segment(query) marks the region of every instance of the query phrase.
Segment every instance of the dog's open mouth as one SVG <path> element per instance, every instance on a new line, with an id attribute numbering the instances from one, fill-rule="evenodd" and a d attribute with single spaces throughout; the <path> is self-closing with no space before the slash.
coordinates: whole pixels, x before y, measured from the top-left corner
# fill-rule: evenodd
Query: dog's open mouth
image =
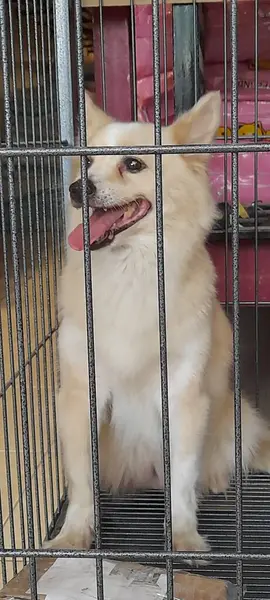
<path id="1" fill-rule="evenodd" d="M 122 231 L 130 227 L 140 220 L 148 213 L 151 208 L 151 204 L 146 198 L 139 198 L 128 204 L 121 206 L 116 206 L 110 209 L 102 208 L 95 208 L 90 218 L 90 246 L 92 250 L 100 248 L 112 242 L 115 236 Z M 81 223 L 68 235 L 68 243 L 73 250 L 83 251 L 83 224 Z"/>

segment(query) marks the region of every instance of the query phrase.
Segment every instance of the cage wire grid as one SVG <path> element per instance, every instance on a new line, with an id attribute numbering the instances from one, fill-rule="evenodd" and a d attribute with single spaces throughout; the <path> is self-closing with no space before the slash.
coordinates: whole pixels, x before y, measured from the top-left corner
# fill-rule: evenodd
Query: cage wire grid
<path id="1" fill-rule="evenodd" d="M 97 561 L 97 600 L 104 600 L 102 558 L 164 563 L 167 569 L 167 600 L 173 600 L 173 566 L 181 564 L 181 559 L 205 559 L 205 553 L 176 553 L 172 551 L 169 415 L 168 415 L 168 377 L 167 378 L 166 305 L 165 305 L 164 240 L 163 240 L 162 156 L 165 154 L 224 153 L 225 174 L 228 172 L 227 156 L 232 155 L 232 227 L 233 301 L 232 302 L 234 362 L 236 482 L 226 497 L 210 497 L 202 500 L 199 519 L 201 531 L 209 535 L 213 550 L 207 555 L 211 563 L 200 571 L 204 574 L 221 575 L 236 582 L 238 599 L 243 598 L 243 580 L 248 587 L 245 598 L 270 598 L 269 507 L 269 478 L 255 475 L 243 482 L 241 468 L 241 390 L 240 389 L 238 158 L 240 152 L 254 152 L 255 173 L 259 152 L 269 152 L 270 145 L 256 133 L 248 147 L 238 141 L 238 39 L 237 38 L 238 0 L 229 2 L 231 65 L 231 141 L 229 144 L 225 133 L 224 145 L 161 146 L 160 25 L 163 29 L 165 81 L 168 61 L 166 58 L 166 1 L 162 0 L 162 18 L 159 11 L 159 0 L 153 0 L 154 146 L 88 148 L 85 125 L 83 38 L 80 0 L 71 2 L 76 49 L 76 73 L 74 77 L 78 92 L 78 145 L 66 147 L 63 122 L 71 108 L 60 101 L 62 91 L 59 86 L 64 59 L 60 38 L 53 43 L 51 15 L 54 14 L 55 31 L 61 32 L 58 20 L 65 10 L 69 20 L 69 3 L 56 0 L 17 0 L 15 13 L 18 25 L 23 137 L 20 137 L 18 83 L 15 63 L 14 2 L 0 0 L 2 78 L 3 77 L 4 141 L 0 149 L 0 206 L 4 258 L 5 313 L 8 329 L 10 376 L 8 378 L 4 354 L 3 328 L 4 311 L 0 313 L 0 375 L 11 541 L 6 547 L 3 522 L 3 497 L 0 495 L 0 556 L 4 583 L 7 580 L 7 559 L 12 559 L 13 574 L 18 572 L 18 559 L 29 560 L 31 598 L 37 599 L 36 559 L 39 557 L 91 557 Z M 160 332 L 160 385 L 163 423 L 164 493 L 148 491 L 114 499 L 99 490 L 98 428 L 97 429 L 93 308 L 92 313 L 91 254 L 90 254 L 89 213 L 87 203 L 87 155 L 154 154 L 156 175 L 157 282 L 158 281 L 159 331 Z M 51 551 L 40 549 L 43 538 L 54 528 L 62 506 L 62 495 L 64 494 L 61 461 L 56 433 L 55 394 L 58 385 L 56 340 L 59 320 L 57 320 L 57 280 L 63 263 L 64 193 L 63 160 L 73 156 L 81 156 L 87 333 L 96 547 L 88 551 Z M 21 542 L 18 544 L 13 513 L 11 463 L 7 392 L 11 388 L 13 405 Z M 259 394 L 258 345 L 259 344 L 258 301 L 258 218 L 255 210 L 254 249 L 255 249 L 255 342 L 256 342 L 256 396 Z M 200 96 L 197 4 L 194 0 L 190 6 L 193 16 L 194 95 L 192 103 Z M 136 91 L 135 2 L 130 3 L 133 114 L 137 117 Z M 255 118 L 258 117 L 258 0 L 254 0 L 255 56 Z M 106 66 L 103 34 L 103 4 L 99 2 L 103 107 L 106 109 Z M 9 207 L 10 241 L 6 232 L 6 209 L 4 204 L 4 165 L 7 175 Z M 227 80 L 227 3 L 224 1 L 224 77 Z M 23 164 L 25 164 L 27 214 L 25 215 L 21 188 Z M 229 262 L 228 214 L 226 212 L 225 258 L 226 274 Z M 28 274 L 25 224 L 29 229 L 30 283 Z M 37 426 L 40 431 L 41 480 L 36 436 Z M 254 182 L 255 209 L 258 205 L 257 177 Z M 53 279 L 50 279 L 49 252 L 52 251 Z M 30 105 L 30 135 L 27 127 L 27 110 Z M 28 75 L 25 70 L 24 46 L 27 50 Z M 39 408 L 36 422 L 34 403 L 36 397 Z M 26 94 L 26 80 L 29 74 L 29 101 Z M 12 292 L 14 292 L 15 315 L 12 314 Z M 165 118 L 168 121 L 168 105 L 165 100 Z M 19 202 L 16 200 L 17 180 L 19 183 Z M 14 107 L 15 125 L 13 125 L 11 106 Z M 165 515 L 165 541 L 162 528 Z M 23 11 L 27 28 L 23 28 Z M 175 18 L 180 7 L 174 7 Z M 41 190 L 37 187 L 39 177 L 41 181 Z"/>

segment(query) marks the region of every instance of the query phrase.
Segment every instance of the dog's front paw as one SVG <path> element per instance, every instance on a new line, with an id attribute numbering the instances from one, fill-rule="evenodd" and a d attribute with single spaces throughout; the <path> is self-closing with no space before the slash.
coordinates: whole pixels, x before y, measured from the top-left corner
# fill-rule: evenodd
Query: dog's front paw
<path id="1" fill-rule="evenodd" d="M 203 478 L 201 487 L 203 493 L 207 493 L 211 492 L 215 494 L 225 494 L 228 489 L 229 489 L 230 485 L 230 474 L 227 472 L 211 472 L 207 476 Z"/>
<path id="2" fill-rule="evenodd" d="M 173 539 L 173 547 L 174 551 L 179 552 L 210 552 L 210 546 L 200 534 L 195 530 L 193 531 L 178 533 L 174 534 Z M 204 560 L 184 559 L 188 564 L 194 563 L 199 564 L 204 564 L 208 561 Z"/>
<path id="3" fill-rule="evenodd" d="M 93 540 L 93 536 L 90 528 L 83 531 L 79 531 L 73 530 L 62 531 L 54 538 L 45 542 L 43 546 L 44 549 L 66 549 L 89 550 Z"/>
<path id="4" fill-rule="evenodd" d="M 70 503 L 68 507 L 64 524 L 59 534 L 54 538 L 45 542 L 43 547 L 46 549 L 71 549 L 86 550 L 90 549 L 93 539 L 93 514 L 92 505 L 89 507 L 82 506 L 79 504 Z"/>

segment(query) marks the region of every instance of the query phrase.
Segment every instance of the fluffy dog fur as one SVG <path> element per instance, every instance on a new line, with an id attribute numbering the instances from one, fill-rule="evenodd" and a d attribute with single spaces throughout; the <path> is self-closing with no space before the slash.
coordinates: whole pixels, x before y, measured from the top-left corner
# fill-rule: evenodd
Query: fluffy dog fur
<path id="1" fill-rule="evenodd" d="M 216 297 L 214 268 L 205 246 L 205 240 L 215 217 L 215 206 L 209 190 L 206 155 L 163 156 L 163 184 L 169 399 L 171 451 L 173 540 L 175 550 L 208 550 L 207 542 L 198 534 L 196 516 L 196 495 L 200 488 L 221 492 L 226 490 L 234 470 L 234 420 L 233 393 L 230 383 L 230 372 L 232 357 L 232 334 L 230 325 Z M 120 173 L 121 156 L 96 156 L 87 174 L 95 184 L 97 202 L 104 206 L 121 205 L 144 195 L 151 203 L 153 209 L 138 223 L 116 236 L 112 244 L 92 253 L 93 293 L 101 480 L 103 485 L 115 491 L 121 488 L 163 487 L 161 411 L 155 217 L 155 173 L 153 156 L 141 157 L 148 167 L 138 174 Z M 60 330 L 61 386 L 58 401 L 58 422 L 69 492 L 69 506 L 62 531 L 48 546 L 86 548 L 91 545 L 93 526 L 93 510 L 88 405 L 88 382 L 83 253 L 69 249 L 67 263 L 62 274 L 60 302 L 62 321 Z M 202 98 L 193 109 L 176 120 L 172 126 L 163 129 L 163 144 L 211 143 L 220 121 L 220 98 L 218 93 L 210 93 Z M 88 142 L 90 146 L 139 145 L 153 143 L 153 128 L 151 124 L 115 123 L 86 97 Z M 244 469 L 270 470 L 270 439 L 268 427 L 246 400 L 242 397 L 242 452 Z M 68 225 L 70 231 L 81 222 L 81 212 L 69 206 Z M 76 158 L 74 180 L 80 179 L 80 164 Z"/>

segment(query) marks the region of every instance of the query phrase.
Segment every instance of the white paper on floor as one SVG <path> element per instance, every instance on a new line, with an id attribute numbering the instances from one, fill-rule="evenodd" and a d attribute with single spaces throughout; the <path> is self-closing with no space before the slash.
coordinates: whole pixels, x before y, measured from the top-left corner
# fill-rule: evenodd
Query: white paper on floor
<path id="1" fill-rule="evenodd" d="M 46 600 L 97 600 L 96 571 L 96 562 L 94 559 L 72 558 L 59 558 L 55 562 L 41 578 L 38 583 L 38 593 L 45 595 Z M 103 560 L 104 599 L 109 600 L 163 600 L 166 596 L 166 576 L 162 575 L 158 569 L 146 567 L 133 568 L 131 564 L 114 562 Z"/>

